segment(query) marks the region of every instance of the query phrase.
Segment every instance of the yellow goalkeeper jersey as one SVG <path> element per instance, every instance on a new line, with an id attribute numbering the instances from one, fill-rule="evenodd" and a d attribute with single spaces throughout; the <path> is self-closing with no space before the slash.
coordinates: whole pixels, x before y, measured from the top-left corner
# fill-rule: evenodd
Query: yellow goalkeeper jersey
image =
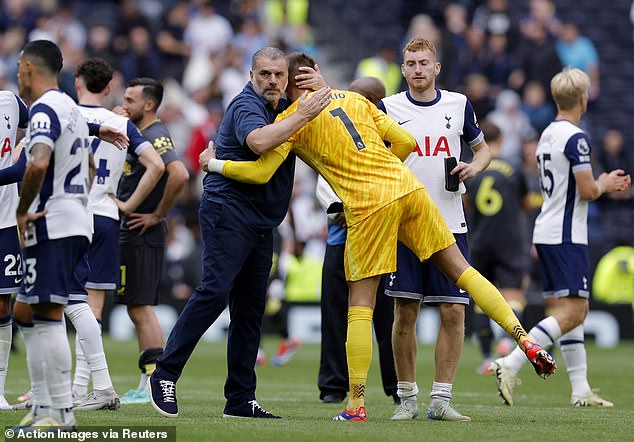
<path id="1" fill-rule="evenodd" d="M 412 150 L 417 143 L 410 134 L 393 120 L 362 96 L 356 93 L 342 90 L 333 90 L 330 103 L 325 110 L 291 137 L 288 141 L 274 150 L 285 157 L 291 150 L 309 165 L 323 176 L 344 203 L 348 225 L 353 225 L 393 201 L 423 186 L 411 171 L 404 165 L 400 159 L 386 148 L 383 140 L 410 144 Z M 276 118 L 281 119 L 297 110 L 297 101 Z"/>

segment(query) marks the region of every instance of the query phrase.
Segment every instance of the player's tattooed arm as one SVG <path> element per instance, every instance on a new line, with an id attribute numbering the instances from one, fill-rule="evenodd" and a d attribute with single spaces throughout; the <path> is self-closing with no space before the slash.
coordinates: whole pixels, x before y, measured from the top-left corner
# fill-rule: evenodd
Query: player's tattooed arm
<path id="1" fill-rule="evenodd" d="M 52 153 L 50 147 L 42 143 L 36 143 L 31 150 L 31 158 L 28 163 L 24 174 L 16 216 L 18 227 L 22 238 L 26 237 L 27 228 L 29 224 L 44 215 L 46 211 L 35 213 L 27 213 L 28 209 L 40 190 L 46 174 Z"/>

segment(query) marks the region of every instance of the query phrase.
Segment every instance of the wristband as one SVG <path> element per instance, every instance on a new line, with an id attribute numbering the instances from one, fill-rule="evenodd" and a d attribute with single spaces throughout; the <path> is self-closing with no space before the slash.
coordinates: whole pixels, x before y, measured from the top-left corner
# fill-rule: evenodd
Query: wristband
<path id="1" fill-rule="evenodd" d="M 222 173 L 223 166 L 226 161 L 224 160 L 220 160 L 213 158 L 208 161 L 207 167 L 208 165 L 208 172 L 213 173 L 217 173 L 222 174 Z"/>
<path id="2" fill-rule="evenodd" d="M 598 181 L 597 183 L 596 183 L 599 190 L 599 194 L 598 197 L 602 196 L 603 194 L 603 190 L 600 184 L 599 183 Z"/>
<path id="3" fill-rule="evenodd" d="M 86 123 L 88 124 L 89 132 L 89 136 L 93 136 L 98 137 L 100 131 L 101 125 L 97 123 Z"/>

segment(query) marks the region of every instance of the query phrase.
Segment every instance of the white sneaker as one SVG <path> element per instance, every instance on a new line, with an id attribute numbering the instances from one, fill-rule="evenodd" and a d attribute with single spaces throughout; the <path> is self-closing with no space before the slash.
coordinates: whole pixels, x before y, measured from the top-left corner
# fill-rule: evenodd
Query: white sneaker
<path id="1" fill-rule="evenodd" d="M 33 395 L 32 391 L 28 391 L 22 395 L 17 397 L 17 401 L 20 402 L 24 402 L 30 399 L 32 399 Z"/>
<path id="2" fill-rule="evenodd" d="M 100 410 L 104 409 L 109 410 L 118 410 L 120 407 L 120 400 L 113 387 L 105 390 L 94 390 L 82 399 L 75 405 L 74 410 Z"/>
<path id="3" fill-rule="evenodd" d="M 391 419 L 394 420 L 408 420 L 419 419 L 420 413 L 417 402 L 416 400 L 409 400 L 402 398 L 400 403 L 397 407 Z"/>
<path id="4" fill-rule="evenodd" d="M 595 392 L 599 390 L 593 390 L 590 396 L 584 397 L 571 396 L 571 404 L 577 407 L 613 407 L 614 405 L 613 403 L 602 398 Z"/>
<path id="5" fill-rule="evenodd" d="M 72 392 L 73 406 L 77 406 L 80 402 L 86 398 L 87 394 L 83 394 L 83 395 L 73 390 Z"/>
<path id="6" fill-rule="evenodd" d="M 503 399 L 506 404 L 510 406 L 514 405 L 513 396 L 513 390 L 516 385 L 521 385 L 521 380 L 517 376 L 513 374 L 505 367 L 504 358 L 500 358 L 492 362 L 489 368 L 495 375 L 497 385 L 499 394 Z"/>
<path id="7" fill-rule="evenodd" d="M 12 408 L 15 410 L 30 410 L 32 407 L 33 394 L 32 391 L 28 391 L 28 392 L 22 395 L 17 398 L 18 403 L 14 404 Z"/>
<path id="8" fill-rule="evenodd" d="M 32 409 L 33 405 L 32 398 L 30 398 L 25 401 L 14 404 L 12 407 L 15 410 L 28 410 Z"/>
<path id="9" fill-rule="evenodd" d="M 0 395 L 0 410 L 13 410 L 13 407 L 9 404 L 4 396 L 5 395 Z"/>
<path id="10" fill-rule="evenodd" d="M 463 415 L 458 412 L 451 406 L 449 402 L 443 401 L 432 401 L 427 411 L 426 416 L 429 419 L 435 420 L 454 421 L 470 421 L 471 418 Z"/>

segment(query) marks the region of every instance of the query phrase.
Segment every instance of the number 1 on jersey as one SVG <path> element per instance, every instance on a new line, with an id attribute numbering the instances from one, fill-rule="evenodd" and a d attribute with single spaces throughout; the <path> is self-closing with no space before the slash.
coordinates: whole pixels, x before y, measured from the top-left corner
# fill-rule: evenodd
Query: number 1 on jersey
<path id="1" fill-rule="evenodd" d="M 358 151 L 365 150 L 366 146 L 354 124 L 343 109 L 340 107 L 335 108 L 329 111 L 329 112 L 333 118 L 339 118 L 343 123 L 345 127 L 352 139 Z"/>

